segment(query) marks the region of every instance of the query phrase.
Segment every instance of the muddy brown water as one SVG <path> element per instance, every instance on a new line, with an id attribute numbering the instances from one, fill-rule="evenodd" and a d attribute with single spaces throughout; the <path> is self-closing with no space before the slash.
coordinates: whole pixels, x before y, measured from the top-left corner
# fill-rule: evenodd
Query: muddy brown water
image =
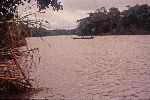
<path id="1" fill-rule="evenodd" d="M 73 40 L 70 36 L 55 36 L 43 37 L 45 43 L 39 38 L 27 38 L 29 48 L 34 48 L 38 47 L 40 50 L 39 54 L 41 58 L 40 64 L 37 65 L 37 69 L 34 73 L 37 82 L 40 88 L 44 88 L 42 90 L 35 93 L 22 95 L 17 98 L 40 99 L 62 99 L 85 100 L 89 99 L 100 100 L 108 100 L 133 99 L 137 100 L 138 99 L 150 99 L 150 36 L 144 35 L 136 36 L 138 35 L 130 36 L 97 36 L 93 39 L 77 39 Z M 51 45 L 51 47 L 48 46 L 47 43 Z"/>

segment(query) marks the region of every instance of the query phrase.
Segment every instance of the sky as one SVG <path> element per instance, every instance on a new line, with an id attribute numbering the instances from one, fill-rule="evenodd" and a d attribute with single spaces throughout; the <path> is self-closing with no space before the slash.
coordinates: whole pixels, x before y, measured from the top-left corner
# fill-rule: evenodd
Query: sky
<path id="1" fill-rule="evenodd" d="M 63 6 L 63 10 L 56 12 L 58 11 L 53 11 L 51 7 L 50 8 L 45 10 L 45 13 L 39 14 L 37 15 L 39 16 L 34 16 L 32 15 L 28 17 L 31 19 L 38 19 L 42 20 L 47 21 L 50 23 L 50 29 L 71 29 L 76 28 L 77 24 L 76 21 L 85 17 L 89 15 L 87 13 L 91 12 L 97 9 L 102 7 L 106 7 L 108 10 L 111 7 L 116 7 L 120 9 L 121 10 L 126 9 L 127 4 L 128 5 L 133 6 L 137 4 L 149 4 L 150 6 L 150 0 L 57 0 L 60 1 Z M 26 11 L 22 11 L 23 13 L 22 16 L 26 13 L 30 12 L 34 12 L 37 11 L 37 8 L 33 6 L 30 10 Z M 33 0 L 31 4 L 26 4 L 26 6 L 31 6 L 33 2 Z M 21 13 L 21 10 L 24 10 L 25 7 L 21 7 L 20 10 Z M 49 25 L 45 23 L 45 25 L 49 26 Z"/>

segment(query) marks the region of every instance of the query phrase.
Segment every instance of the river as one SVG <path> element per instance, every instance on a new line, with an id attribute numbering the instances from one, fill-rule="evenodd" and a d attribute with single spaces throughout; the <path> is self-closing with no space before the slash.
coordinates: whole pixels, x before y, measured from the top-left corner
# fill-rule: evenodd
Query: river
<path id="1" fill-rule="evenodd" d="M 150 99 L 150 36 L 144 35 L 132 35 L 128 36 L 126 35 L 122 36 L 97 36 L 93 39 L 72 39 L 71 36 L 53 36 L 43 37 L 44 42 L 39 38 L 27 38 L 29 48 L 39 48 L 39 56 L 41 57 L 40 64 L 37 65 L 36 76 L 37 76 L 36 80 L 40 88 L 44 88 L 42 90 L 34 93 L 29 94 L 25 94 L 20 98 L 37 99 L 61 99 L 86 100 L 90 99 L 99 100 L 105 100 L 109 99 L 109 100 L 132 99 Z M 47 44 L 51 44 L 50 48 Z"/>

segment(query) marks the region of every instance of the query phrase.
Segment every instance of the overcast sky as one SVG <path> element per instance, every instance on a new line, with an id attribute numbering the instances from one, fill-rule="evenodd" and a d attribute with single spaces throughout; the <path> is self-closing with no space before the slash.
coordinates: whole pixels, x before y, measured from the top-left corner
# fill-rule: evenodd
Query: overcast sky
<path id="1" fill-rule="evenodd" d="M 51 28 L 52 29 L 66 29 L 75 28 L 77 26 L 76 21 L 79 19 L 86 17 L 87 15 L 86 13 L 93 11 L 98 8 L 105 7 L 108 9 L 111 7 L 117 7 L 121 10 L 126 9 L 126 6 L 129 5 L 134 6 L 132 5 L 139 4 L 149 4 L 150 6 L 150 0 L 58 0 L 61 1 L 63 6 L 64 10 L 56 12 L 52 11 L 52 9 L 50 8 L 46 10 L 46 13 L 39 15 L 36 19 L 42 19 L 47 21 L 50 22 Z M 33 11 L 32 12 L 36 11 L 36 7 L 31 7 L 33 8 L 29 11 Z M 31 19 L 35 19 L 36 18 L 34 16 L 30 16 Z M 21 9 L 23 9 L 22 7 Z"/>

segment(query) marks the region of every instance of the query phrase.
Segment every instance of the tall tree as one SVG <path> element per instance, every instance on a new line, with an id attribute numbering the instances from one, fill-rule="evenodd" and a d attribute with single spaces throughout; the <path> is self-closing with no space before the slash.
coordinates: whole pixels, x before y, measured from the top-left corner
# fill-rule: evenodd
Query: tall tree
<path id="1" fill-rule="evenodd" d="M 24 5 L 24 3 L 28 2 L 27 3 L 31 3 L 31 0 L 0 0 L 0 22 L 2 22 L 2 23 L 0 23 L 0 48 L 2 48 L 8 46 L 12 48 L 18 46 L 18 45 L 21 46 L 22 43 L 24 44 L 25 43 L 25 35 L 26 33 L 31 34 L 31 32 L 29 31 L 29 29 L 27 25 L 25 25 L 24 24 L 20 22 L 20 24 L 16 23 L 13 20 L 12 22 L 8 22 L 10 19 L 13 19 L 15 15 L 16 16 L 17 15 L 17 10 L 18 10 L 18 8 L 20 5 Z M 41 10 L 48 8 L 50 6 L 53 8 L 53 10 L 60 10 L 63 9 L 63 7 L 61 4 L 58 0 L 33 0 L 36 1 L 34 2 L 37 6 L 39 9 L 40 12 Z M 24 43 L 23 42 L 21 43 L 21 41 L 24 41 Z M 30 33 L 28 33 L 28 32 L 30 32 Z M 20 44 L 18 44 L 19 42 Z M 22 28 L 21 28 L 22 25 Z"/>
<path id="2" fill-rule="evenodd" d="M 8 19 L 8 20 L 14 17 L 15 12 L 16 14 L 17 8 L 19 5 L 24 5 L 25 1 L 26 2 L 30 3 L 32 1 L 30 0 L 0 0 L 0 19 Z M 38 10 L 42 10 L 48 8 L 49 6 L 53 7 L 53 10 L 59 10 L 63 8 L 60 1 L 59 3 L 58 0 L 35 0 L 35 4 L 36 3 L 38 8 L 40 9 Z"/>
<path id="3" fill-rule="evenodd" d="M 146 33 L 146 32 L 150 30 L 150 6 L 146 4 L 142 5 L 136 5 L 132 7 L 127 5 L 128 9 L 123 11 L 119 11 L 118 8 L 113 7 L 108 10 L 110 11 L 108 11 L 103 7 L 99 9 L 98 8 L 95 12 L 89 13 L 89 16 L 85 18 L 81 19 L 78 21 L 78 25 L 77 30 L 81 33 L 78 33 L 82 35 L 86 34 L 90 35 L 92 29 L 94 29 L 96 33 L 93 34 L 96 35 L 98 34 L 101 35 L 115 34 L 149 34 L 148 32 Z M 142 31 L 138 33 L 139 32 L 136 30 Z M 141 32 L 146 31 L 143 33 Z"/>

